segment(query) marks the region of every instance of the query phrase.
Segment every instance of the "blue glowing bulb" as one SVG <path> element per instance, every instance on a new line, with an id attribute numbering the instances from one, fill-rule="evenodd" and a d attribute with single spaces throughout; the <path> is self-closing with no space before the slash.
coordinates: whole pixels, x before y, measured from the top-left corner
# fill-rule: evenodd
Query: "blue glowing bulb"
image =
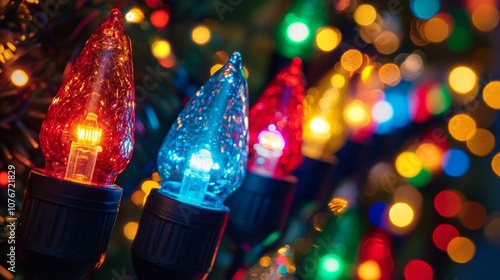
<path id="1" fill-rule="evenodd" d="M 168 196 L 190 204 L 212 209 L 224 209 L 223 201 L 241 185 L 246 172 L 248 145 L 248 100 L 247 83 L 242 66 L 241 56 L 238 52 L 234 52 L 227 63 L 209 78 L 209 79 L 191 99 L 179 115 L 176 121 L 172 126 L 161 147 L 158 158 L 158 170 L 162 180 L 160 191 Z"/>

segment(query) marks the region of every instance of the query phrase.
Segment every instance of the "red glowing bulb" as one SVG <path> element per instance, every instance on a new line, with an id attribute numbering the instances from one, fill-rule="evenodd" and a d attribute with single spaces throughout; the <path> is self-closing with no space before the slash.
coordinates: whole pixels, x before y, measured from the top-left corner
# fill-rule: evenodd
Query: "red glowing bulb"
<path id="1" fill-rule="evenodd" d="M 254 172 L 261 173 L 276 177 L 284 177 L 289 175 L 300 163 L 302 159 L 301 151 L 302 137 L 303 113 L 303 103 L 305 83 L 302 72 L 302 62 L 299 58 L 295 58 L 288 67 L 279 72 L 272 82 L 269 84 L 250 111 L 249 116 L 249 148 L 249 169 Z"/>
<path id="2" fill-rule="evenodd" d="M 123 26 L 122 15 L 118 9 L 113 9 L 108 18 L 90 37 L 52 102 L 49 108 L 40 133 L 40 145 L 46 161 L 44 173 L 57 178 L 102 186 L 113 184 L 117 176 L 126 166 L 131 158 L 134 144 L 135 116 L 133 69 L 131 44 Z"/>

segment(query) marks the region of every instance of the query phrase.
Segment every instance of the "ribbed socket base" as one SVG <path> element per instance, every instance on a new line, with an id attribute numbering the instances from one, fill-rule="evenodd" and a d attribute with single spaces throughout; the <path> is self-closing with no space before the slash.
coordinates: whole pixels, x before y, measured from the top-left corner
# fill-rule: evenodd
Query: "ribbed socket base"
<path id="1" fill-rule="evenodd" d="M 293 197 L 294 186 L 296 181 L 296 177 L 289 177 L 285 179 L 277 179 L 256 174 L 248 171 L 241 187 L 232 194 L 226 201 L 226 205 L 231 209 L 231 213 L 228 224 L 228 233 L 235 242 L 239 244 L 246 244 L 254 246 L 262 242 L 273 233 L 282 231 L 285 227 Z"/>
<path id="2" fill-rule="evenodd" d="M 93 272 L 99 268 L 104 260 L 105 253 L 111 232 L 114 225 L 122 194 L 122 189 L 117 186 L 97 187 L 57 179 L 43 174 L 36 171 L 32 171 L 28 180 L 18 227 L 16 246 L 20 266 L 26 279 L 34 280 L 39 279 L 49 279 L 53 280 L 62 279 L 87 279 Z"/>
<path id="3" fill-rule="evenodd" d="M 171 198 L 161 193 L 157 190 L 152 190 L 145 205 L 137 233 L 131 247 L 134 270 L 139 279 L 149 280 L 172 279 L 180 280 L 187 279 L 206 279 L 212 267 L 221 238 L 226 225 L 230 210 L 212 210 L 194 206 Z"/>

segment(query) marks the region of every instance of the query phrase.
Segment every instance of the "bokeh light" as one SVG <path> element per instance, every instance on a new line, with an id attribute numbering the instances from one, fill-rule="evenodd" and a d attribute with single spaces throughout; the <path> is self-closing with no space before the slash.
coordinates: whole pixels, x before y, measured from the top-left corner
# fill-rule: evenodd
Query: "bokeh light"
<path id="1" fill-rule="evenodd" d="M 478 202 L 472 201 L 468 201 L 463 203 L 459 213 L 458 212 L 458 217 L 460 222 L 465 228 L 469 229 L 474 230 L 478 229 L 482 227 L 486 221 L 487 217 L 487 212 L 484 206 Z"/>
<path id="2" fill-rule="evenodd" d="M 390 210 L 389 211 L 389 218 L 392 224 L 396 226 L 396 227 L 400 227 L 402 228 L 407 226 L 410 225 L 414 218 L 414 212 L 410 205 L 407 204 L 402 202 L 398 202 L 391 206 Z"/>
<path id="3" fill-rule="evenodd" d="M 171 47 L 169 42 L 165 40 L 157 40 L 155 41 L 154 41 L 151 48 L 152 50 L 153 55 L 158 59 L 161 60 L 165 59 L 170 55 L 171 51 Z"/>
<path id="4" fill-rule="evenodd" d="M 491 165 L 492 169 L 497 176 L 500 176 L 500 153 L 497 153 L 493 158 L 491 162 Z"/>
<path id="5" fill-rule="evenodd" d="M 432 268 L 428 263 L 423 260 L 414 259 L 407 263 L 404 270 L 404 275 L 406 280 L 432 280 L 434 276 L 434 273 Z"/>
<path id="6" fill-rule="evenodd" d="M 404 79 L 410 81 L 415 79 L 419 77 L 423 71 L 424 67 L 424 62 L 421 55 L 417 53 L 413 53 L 409 55 L 408 55 L 405 60 L 401 63 L 400 68 L 401 74 Z"/>
<path id="7" fill-rule="evenodd" d="M 467 154 L 461 150 L 457 149 L 450 149 L 444 153 L 442 163 L 442 167 L 444 172 L 448 175 L 454 177 L 459 177 L 463 175 L 468 171 L 470 164 L 470 160 Z"/>
<path id="8" fill-rule="evenodd" d="M 382 202 L 375 202 L 370 206 L 369 213 L 368 212 L 370 221 L 376 226 L 379 227 L 386 227 L 387 225 L 388 219 L 387 221 L 388 214 L 388 210 L 389 208 L 387 204 Z"/>
<path id="9" fill-rule="evenodd" d="M 449 224 L 439 224 L 434 230 L 432 235 L 432 239 L 434 243 L 437 248 L 443 251 L 447 251 L 448 244 L 449 244 L 451 240 L 460 235 L 458 230 L 453 226 Z"/>
<path id="10" fill-rule="evenodd" d="M 458 114 L 453 116 L 448 123 L 448 130 L 451 136 L 455 139 L 461 141 L 466 141 L 471 138 L 474 134 L 476 130 L 476 124 L 475 120 L 468 115 L 464 114 Z"/>
<path id="11" fill-rule="evenodd" d="M 443 155 L 443 152 L 440 147 L 432 143 L 424 143 L 419 145 L 415 152 L 420 159 L 422 163 L 424 168 L 434 172 L 438 171 L 441 167 L 441 163 Z"/>
<path id="12" fill-rule="evenodd" d="M 494 29 L 498 25 L 499 19 L 499 12 L 497 7 L 488 3 L 479 6 L 473 11 L 471 16 L 474 27 L 480 31 L 484 32 L 488 32 Z"/>
<path id="13" fill-rule="evenodd" d="M 445 16 L 441 14 L 439 14 L 425 22 L 422 32 L 425 39 L 433 43 L 440 43 L 447 39 L 450 34 L 452 27 L 450 24 L 450 20 Z"/>
<path id="14" fill-rule="evenodd" d="M 449 74 L 448 79 L 448 83 L 451 88 L 456 92 L 460 94 L 465 94 L 469 93 L 477 86 L 478 78 L 475 72 L 471 68 L 464 66 L 458 66 L 453 69 Z"/>
<path id="15" fill-rule="evenodd" d="M 6 171 L 2 171 L 1 173 L 0 171 L 0 185 L 2 186 L 6 186 L 8 183 L 8 173 Z"/>
<path id="16" fill-rule="evenodd" d="M 409 178 L 416 176 L 421 170 L 423 166 L 422 162 L 418 156 L 415 153 L 407 151 L 402 153 L 396 158 L 395 165 L 396 169 L 400 175 L 404 177 Z"/>
<path id="17" fill-rule="evenodd" d="M 161 186 L 160 185 L 158 182 L 151 180 L 145 180 L 141 185 L 141 190 L 148 196 L 152 189 L 157 189 Z"/>
<path id="18" fill-rule="evenodd" d="M 466 263 L 470 261 L 474 257 L 475 253 L 475 246 L 473 242 L 469 239 L 465 237 L 456 237 L 450 241 L 447 248 L 447 252 L 449 256 L 454 262 L 459 263 Z"/>
<path id="19" fill-rule="evenodd" d="M 434 115 L 438 115 L 443 113 L 451 107 L 452 100 L 449 92 L 446 86 L 444 85 L 437 84 L 429 90 L 426 100 L 426 106 L 428 111 Z"/>
<path id="20" fill-rule="evenodd" d="M 491 215 L 491 216 L 484 228 L 484 235 L 486 239 L 487 240 L 492 243 L 500 245 L 500 213 L 496 212 Z"/>
<path id="21" fill-rule="evenodd" d="M 393 53 L 398 49 L 400 45 L 400 41 L 398 37 L 395 33 L 388 31 L 383 31 L 375 38 L 374 43 L 374 45 L 377 51 L 382 54 L 388 55 Z"/>
<path id="22" fill-rule="evenodd" d="M 400 82 L 401 78 L 401 74 L 399 68 L 396 64 L 392 63 L 386 63 L 380 67 L 378 74 L 379 74 L 379 79 L 384 83 L 387 85 L 391 86 L 395 86 L 396 85 Z"/>
<path id="23" fill-rule="evenodd" d="M 419 190 L 418 190 L 414 187 L 410 185 L 405 185 L 398 187 L 394 193 L 393 197 L 394 201 L 404 202 L 410 205 L 414 209 L 420 209 L 422 205 L 423 199 L 422 195 Z"/>
<path id="24" fill-rule="evenodd" d="M 309 29 L 306 24 L 305 24 L 301 22 L 295 22 L 291 24 L 290 24 L 287 29 L 287 37 L 292 41 L 297 43 L 301 42 L 305 40 L 309 37 L 310 32 Z"/>
<path id="25" fill-rule="evenodd" d="M 199 45 L 203 45 L 207 43 L 210 39 L 211 37 L 211 33 L 207 26 L 202 25 L 198 25 L 200 26 L 195 27 L 192 32 L 191 35 L 192 40 L 197 44 Z"/>
<path id="26" fill-rule="evenodd" d="M 29 77 L 26 72 L 20 69 L 17 69 L 13 71 L 10 78 L 13 84 L 19 87 L 21 87 L 27 84 L 29 80 Z"/>
<path id="27" fill-rule="evenodd" d="M 378 237 L 369 237 L 362 243 L 361 248 L 362 256 L 372 260 L 379 261 L 389 258 L 391 255 L 390 247 L 386 240 L 382 238 Z"/>
<path id="28" fill-rule="evenodd" d="M 124 226 L 123 231 L 124 234 L 127 239 L 132 240 L 135 238 L 138 228 L 138 223 L 136 222 L 129 222 Z"/>
<path id="29" fill-rule="evenodd" d="M 369 108 L 366 104 L 358 100 L 355 100 L 346 105 L 344 109 L 344 117 L 347 123 L 355 127 L 360 127 L 368 125 L 370 123 L 371 119 Z"/>
<path id="30" fill-rule="evenodd" d="M 150 18 L 151 24 L 155 27 L 159 29 L 165 28 L 168 23 L 170 18 L 170 17 L 169 13 L 167 11 L 163 10 L 158 10 L 151 13 Z"/>
<path id="31" fill-rule="evenodd" d="M 336 88 L 339 89 L 344 87 L 346 83 L 346 78 L 341 74 L 337 74 L 339 73 L 332 75 L 331 80 L 331 85 Z"/>
<path id="32" fill-rule="evenodd" d="M 215 64 L 211 67 L 210 71 L 210 75 L 212 75 L 217 71 L 224 65 L 222 64 Z"/>
<path id="33" fill-rule="evenodd" d="M 319 49 L 323 51 L 328 52 L 333 50 L 340 44 L 342 37 L 340 32 L 337 28 L 331 27 L 324 27 L 320 29 L 319 30 L 316 36 L 316 44 Z"/>
<path id="34" fill-rule="evenodd" d="M 381 276 L 381 273 L 379 265 L 375 261 L 369 260 L 362 263 L 358 266 L 357 273 L 359 279 L 364 280 L 379 280 Z"/>
<path id="35" fill-rule="evenodd" d="M 143 21 L 144 19 L 144 15 L 142 11 L 140 9 L 136 8 L 132 8 L 130 11 L 125 14 L 125 18 L 127 22 L 134 23 L 139 23 Z"/>
<path id="36" fill-rule="evenodd" d="M 440 1 L 432 0 L 412 0 L 414 1 L 410 1 L 410 8 L 414 15 L 419 18 L 422 19 L 428 19 L 436 15 L 438 12 L 440 8 Z"/>
<path id="37" fill-rule="evenodd" d="M 379 100 L 372 108 L 371 115 L 374 121 L 378 123 L 383 123 L 390 120 L 393 116 L 393 110 L 392 105 L 388 102 L 384 100 Z"/>
<path id="38" fill-rule="evenodd" d="M 354 19 L 356 23 L 362 26 L 366 26 L 369 25 L 374 22 L 377 16 L 377 12 L 375 8 L 371 5 L 367 4 L 360 4 L 356 9 L 354 13 Z"/>
<path id="39" fill-rule="evenodd" d="M 141 190 L 136 190 L 136 191 L 132 193 L 131 198 L 132 203 L 138 206 L 143 206 L 144 200 L 145 202 L 146 193 Z"/>
<path id="40" fill-rule="evenodd" d="M 485 156 L 489 154 L 493 150 L 495 143 L 495 138 L 493 134 L 489 131 L 485 129 L 476 129 L 476 130 L 472 137 L 467 140 L 467 146 L 472 153 L 478 156 Z"/>
<path id="41" fill-rule="evenodd" d="M 361 66 L 363 62 L 363 56 L 361 52 L 357 50 L 353 49 L 350 49 L 343 53 L 343 54 L 340 61 L 343 68 L 347 71 L 352 72 L 358 70 Z"/>
<path id="42" fill-rule="evenodd" d="M 483 99 L 485 103 L 489 106 L 494 109 L 500 109 L 500 81 L 491 81 L 484 87 L 483 92 Z"/>
<path id="43" fill-rule="evenodd" d="M 426 168 L 422 168 L 420 172 L 415 176 L 407 179 L 408 183 L 409 183 L 418 188 L 422 188 L 426 186 L 430 181 L 432 178 L 432 173 L 428 170 Z"/>
<path id="44" fill-rule="evenodd" d="M 342 274 L 344 265 L 341 259 L 336 255 L 327 255 L 320 259 L 319 274 L 320 278 L 325 278 L 336 279 Z"/>
<path id="45" fill-rule="evenodd" d="M 462 203 L 461 198 L 455 191 L 451 190 L 444 190 L 439 192 L 434 199 L 434 206 L 436 210 L 441 216 L 449 218 L 457 215 L 461 208 Z"/>

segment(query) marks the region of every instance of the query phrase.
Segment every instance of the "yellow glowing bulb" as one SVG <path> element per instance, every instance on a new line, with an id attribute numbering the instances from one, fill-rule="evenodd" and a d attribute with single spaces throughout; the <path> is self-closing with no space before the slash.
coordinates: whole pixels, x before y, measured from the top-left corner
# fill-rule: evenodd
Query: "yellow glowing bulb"
<path id="1" fill-rule="evenodd" d="M 460 66 L 453 69 L 450 73 L 448 77 L 448 82 L 451 88 L 456 92 L 460 94 L 466 94 L 472 91 L 476 87 L 478 78 L 475 72 L 471 68 L 464 66 Z"/>
<path id="2" fill-rule="evenodd" d="M 331 79 L 331 84 L 336 88 L 342 88 L 346 84 L 346 80 L 344 76 L 340 74 L 334 74 Z"/>
<path id="3" fill-rule="evenodd" d="M 13 71 L 11 75 L 11 80 L 13 84 L 20 87 L 26 85 L 29 79 L 28 75 L 22 70 L 18 69 L 14 71 Z"/>
<path id="4" fill-rule="evenodd" d="M 377 11 L 376 10 L 372 5 L 366 4 L 362 4 L 357 7 L 354 13 L 354 18 L 356 22 L 357 23 L 362 26 L 366 26 L 369 25 L 375 21 L 377 15 Z"/>
<path id="5" fill-rule="evenodd" d="M 162 60 L 167 58 L 169 55 L 171 51 L 171 47 L 168 41 L 164 40 L 156 40 L 152 45 L 152 52 L 154 56 L 158 59 Z"/>
<path id="6" fill-rule="evenodd" d="M 345 107 L 344 112 L 344 116 L 347 123 L 353 126 L 358 127 L 364 126 L 370 123 L 370 114 L 368 106 L 363 103 L 364 102 L 358 101 L 357 100 L 350 103 Z"/>
<path id="7" fill-rule="evenodd" d="M 400 175 L 407 178 L 411 178 L 414 177 L 419 174 L 423 167 L 423 164 L 420 158 L 415 153 L 411 152 L 402 152 L 396 159 L 395 165 L 396 169 Z"/>
<path id="8" fill-rule="evenodd" d="M 207 43 L 210 39 L 211 37 L 211 33 L 209 29 L 205 26 L 204 25 L 200 25 L 196 27 L 195 27 L 192 32 L 191 35 L 192 39 L 195 43 L 199 45 L 203 45 Z"/>
<path id="9" fill-rule="evenodd" d="M 475 120 L 471 117 L 465 114 L 458 114 L 451 118 L 448 124 L 448 130 L 452 137 L 459 141 L 465 141 L 471 138 L 474 134 L 476 130 L 476 124 Z"/>
<path id="10" fill-rule="evenodd" d="M 484 87 L 483 92 L 483 98 L 485 103 L 489 106 L 494 109 L 500 109 L 500 81 L 491 81 Z"/>
<path id="11" fill-rule="evenodd" d="M 400 227 L 402 228 L 407 226 L 413 221 L 414 215 L 413 209 L 407 204 L 406 203 L 398 202 L 400 203 L 396 203 L 390 208 L 389 213 L 389 218 L 392 224 L 396 226 L 396 227 Z"/>
<path id="12" fill-rule="evenodd" d="M 358 275 L 361 280 L 376 280 L 380 279 L 381 275 L 381 273 L 379 265 L 375 261 L 369 260 L 360 264 L 357 271 Z"/>
<path id="13" fill-rule="evenodd" d="M 326 52 L 334 50 L 339 44 L 341 41 L 341 34 L 339 30 L 335 28 L 329 27 L 325 27 L 321 29 L 320 29 L 316 36 L 316 43 L 319 49 Z"/>
<path id="14" fill-rule="evenodd" d="M 144 19 L 144 15 L 142 11 L 140 9 L 136 8 L 132 8 L 125 16 L 126 21 L 133 23 L 139 23 L 143 21 Z"/>
<path id="15" fill-rule="evenodd" d="M 138 229 L 138 223 L 136 222 L 129 222 L 124 226 L 123 231 L 124 234 L 127 239 L 132 240 L 134 239 Z"/>
<path id="16" fill-rule="evenodd" d="M 313 118 L 309 124 L 309 127 L 313 135 L 314 135 L 319 138 L 323 139 L 327 139 L 329 138 L 331 134 L 330 125 L 326 119 L 320 116 L 318 116 Z"/>

